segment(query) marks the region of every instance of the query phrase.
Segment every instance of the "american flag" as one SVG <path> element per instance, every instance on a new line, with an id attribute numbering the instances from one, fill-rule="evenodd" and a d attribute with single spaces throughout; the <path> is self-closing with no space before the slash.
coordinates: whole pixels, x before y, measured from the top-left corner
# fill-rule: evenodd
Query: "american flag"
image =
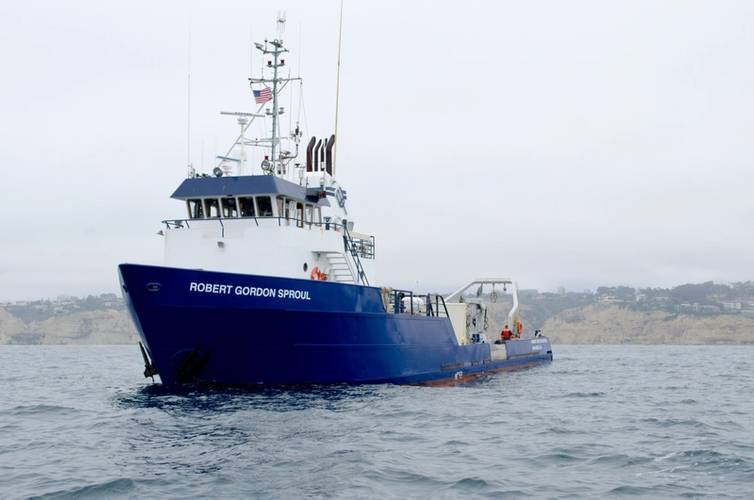
<path id="1" fill-rule="evenodd" d="M 264 104 L 272 99 L 272 95 L 271 90 L 267 87 L 262 88 L 264 89 L 258 90 L 253 90 L 253 94 L 255 99 L 256 104 Z"/>

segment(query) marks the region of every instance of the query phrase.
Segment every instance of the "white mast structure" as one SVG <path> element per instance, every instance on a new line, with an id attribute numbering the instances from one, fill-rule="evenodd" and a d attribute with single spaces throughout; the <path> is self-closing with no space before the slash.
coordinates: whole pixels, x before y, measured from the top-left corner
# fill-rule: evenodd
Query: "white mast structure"
<path id="1" fill-rule="evenodd" d="M 213 171 L 214 176 L 229 175 L 232 171 L 231 163 L 235 163 L 237 176 L 251 174 L 246 168 L 247 158 L 245 146 L 270 148 L 270 156 L 266 155 L 260 166 L 263 172 L 270 175 L 288 176 L 288 163 L 298 156 L 300 139 L 303 136 L 297 120 L 295 130 L 291 131 L 289 138 L 295 143 L 294 153 L 282 149 L 279 122 L 279 116 L 285 113 L 285 108 L 279 105 L 279 95 L 291 81 L 301 81 L 302 77 L 281 77 L 279 69 L 287 65 L 281 56 L 287 52 L 282 39 L 286 21 L 284 13 L 279 13 L 277 21 L 277 38 L 253 45 L 265 56 L 271 56 L 265 67 L 272 70 L 272 77 L 249 78 L 250 86 L 261 85 L 271 93 L 272 110 L 267 109 L 263 115 L 261 112 L 268 102 L 261 103 L 255 113 L 243 112 L 221 112 L 222 115 L 236 116 L 240 128 L 240 134 L 225 154 L 215 158 L 220 161 Z M 250 139 L 245 136 L 255 118 L 272 117 L 272 128 L 271 137 L 267 138 Z M 236 149 L 239 157 L 232 155 Z"/>

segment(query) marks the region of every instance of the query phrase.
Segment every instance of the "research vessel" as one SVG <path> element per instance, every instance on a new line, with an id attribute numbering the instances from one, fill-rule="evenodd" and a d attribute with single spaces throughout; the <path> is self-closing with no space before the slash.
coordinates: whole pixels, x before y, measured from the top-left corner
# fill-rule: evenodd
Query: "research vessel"
<path id="1" fill-rule="evenodd" d="M 515 282 L 507 278 L 474 279 L 449 295 L 395 289 L 377 279 L 377 253 L 376 237 L 362 230 L 353 214 L 347 191 L 336 181 L 336 133 L 302 142 L 303 130 L 290 119 L 290 133 L 282 134 L 282 116 L 286 113 L 281 94 L 302 81 L 287 71 L 286 50 L 282 35 L 285 20 L 279 19 L 277 37 L 254 45 L 264 58 L 259 77 L 249 79 L 256 111 L 223 113 L 236 119 L 241 131 L 225 154 L 219 155 L 211 175 L 196 172 L 190 164 L 188 174 L 171 196 L 185 207 L 185 218 L 164 220 L 159 234 L 164 240 L 164 265 L 120 264 L 118 268 L 122 292 L 139 336 L 146 377 L 158 376 L 163 384 L 271 385 L 347 383 L 405 383 L 438 384 L 468 380 L 482 374 L 552 361 L 551 341 L 537 332 L 522 332 Z M 510 294 L 513 302 L 506 318 L 515 335 L 503 342 L 496 332 L 489 332 L 488 308 L 500 292 Z"/>

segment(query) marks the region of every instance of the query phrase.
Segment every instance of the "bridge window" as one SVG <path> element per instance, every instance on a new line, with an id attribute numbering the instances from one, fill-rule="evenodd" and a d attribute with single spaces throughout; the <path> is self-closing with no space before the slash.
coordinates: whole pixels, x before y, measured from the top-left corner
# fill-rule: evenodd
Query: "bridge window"
<path id="1" fill-rule="evenodd" d="M 257 206 L 257 211 L 260 217 L 273 217 L 273 212 L 272 201 L 269 196 L 260 196 L 256 198 Z"/>
<path id="2" fill-rule="evenodd" d="M 236 202 L 235 198 L 223 198 L 221 201 L 222 205 L 222 209 L 223 217 L 230 218 L 237 217 L 238 214 Z"/>
<path id="3" fill-rule="evenodd" d="M 189 214 L 189 218 L 195 219 L 198 218 L 204 218 L 204 213 L 203 209 L 202 200 L 198 199 L 191 199 L 187 201 L 188 210 Z"/>
<path id="4" fill-rule="evenodd" d="M 296 206 L 296 215 L 297 223 L 298 227 L 303 228 L 304 226 L 304 205 L 301 203 L 297 203 Z"/>
<path id="5" fill-rule="evenodd" d="M 277 198 L 276 196 L 277 212 L 277 216 L 280 217 L 287 217 L 287 215 L 285 211 L 285 198 L 278 196 Z"/>
<path id="6" fill-rule="evenodd" d="M 240 209 L 240 213 L 241 217 L 254 217 L 255 215 L 254 202 L 253 197 L 240 197 L 239 200 Z"/>
<path id="7" fill-rule="evenodd" d="M 305 221 L 307 224 L 311 224 L 313 222 L 313 218 L 314 212 L 313 213 L 314 207 L 311 205 L 307 204 L 306 206 L 305 217 Z"/>
<path id="8" fill-rule="evenodd" d="M 204 200 L 204 205 L 206 216 L 209 218 L 218 217 L 220 216 L 219 205 L 219 199 L 208 198 Z"/>

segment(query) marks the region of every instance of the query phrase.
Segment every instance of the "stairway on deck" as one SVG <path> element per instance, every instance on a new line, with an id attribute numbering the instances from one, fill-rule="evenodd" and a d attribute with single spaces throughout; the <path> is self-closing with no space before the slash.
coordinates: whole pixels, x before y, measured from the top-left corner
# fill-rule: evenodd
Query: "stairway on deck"
<path id="1" fill-rule="evenodd" d="M 355 273 L 354 273 L 349 263 L 345 254 L 340 252 L 324 251 L 322 252 L 316 252 L 321 255 L 324 255 L 329 265 L 328 279 L 334 282 L 356 284 Z"/>

